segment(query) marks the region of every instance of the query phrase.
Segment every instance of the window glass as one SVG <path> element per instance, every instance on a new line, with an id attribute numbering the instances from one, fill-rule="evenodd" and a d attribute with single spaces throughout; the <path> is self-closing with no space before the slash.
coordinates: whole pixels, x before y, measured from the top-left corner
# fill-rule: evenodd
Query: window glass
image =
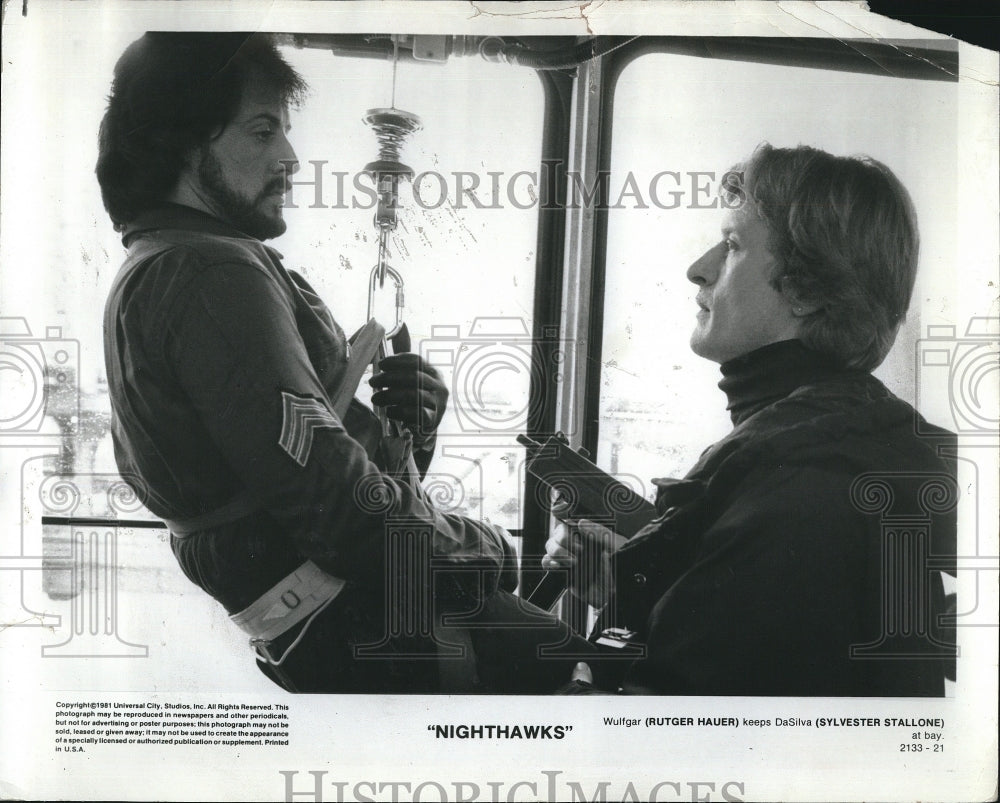
<path id="1" fill-rule="evenodd" d="M 911 403 L 914 399 L 914 350 L 919 328 L 945 315 L 952 293 L 942 279 L 948 275 L 954 250 L 956 84 L 653 54 L 638 58 L 625 69 L 615 91 L 611 202 L 623 208 L 610 211 L 601 385 L 599 463 L 607 470 L 629 473 L 646 482 L 653 476 L 683 476 L 703 449 L 731 429 L 723 394 L 717 387 L 719 367 L 692 354 L 687 344 L 696 319 L 695 288 L 685 277 L 686 268 L 720 238 L 721 211 L 716 194 L 720 177 L 764 140 L 776 147 L 815 146 L 839 155 L 865 153 L 889 165 L 913 196 L 921 226 L 921 265 L 913 306 L 892 353 L 876 373 L 894 392 Z"/>
<path id="2" fill-rule="evenodd" d="M 26 618 L 45 610 L 45 625 L 69 621 L 98 600 L 96 592 L 82 596 L 77 574 L 71 575 L 70 528 L 43 531 L 39 514 L 143 517 L 123 492 L 112 511 L 110 490 L 119 489 L 108 427 L 110 418 L 103 364 L 102 309 L 125 252 L 103 208 L 95 173 L 98 134 L 117 58 L 144 30 L 148 16 L 123 17 L 104 29 L 86 25 L 70 10 L 42 25 L 26 22 L 3 44 L 11 46 L 4 78 L 0 299 L 0 428 L 4 441 L 0 506 L 7 532 L 6 553 L 43 557 L 46 572 L 25 572 L 21 589 Z M 405 313 L 415 349 L 434 347 L 448 382 L 458 376 L 427 486 L 443 508 L 517 527 L 520 507 L 518 467 L 524 458 L 513 437 L 524 425 L 529 376 L 522 359 L 530 344 L 537 211 L 522 179 L 515 187 L 522 209 L 507 202 L 507 182 L 518 171 L 537 171 L 540 157 L 544 93 L 533 70 L 454 57 L 448 64 L 399 65 L 395 105 L 422 117 L 424 126 L 404 147 L 403 158 L 417 173 L 436 171 L 446 183 L 442 198 L 433 174 L 423 179 L 423 209 L 405 186 L 398 230 L 391 239 L 391 263 L 405 278 Z M 338 208 L 336 170 L 350 191 L 354 176 L 378 156 L 374 133 L 361 121 L 366 109 L 391 105 L 392 63 L 335 57 L 328 51 L 287 49 L 286 55 L 313 87 L 304 107 L 291 115 L 291 138 L 302 164 L 297 180 L 313 179 L 313 160 L 325 162 L 319 204 L 307 183 L 296 186 L 286 234 L 273 241 L 289 268 L 301 272 L 315 286 L 349 334 L 366 319 L 368 274 L 377 257 L 372 208 Z M 191 652 L 162 646 L 191 644 L 192 634 L 211 633 L 192 647 L 209 658 L 234 691 L 273 689 L 261 675 L 246 672 L 246 638 L 227 621 L 224 609 L 182 577 L 163 530 L 120 529 L 117 540 L 119 608 L 112 654 L 137 654 L 141 647 L 117 639 L 149 643 L 152 660 L 113 680 L 123 688 L 182 688 L 198 683 L 196 676 L 177 670 Z M 481 179 L 475 194 L 485 209 L 455 192 L 456 173 L 464 171 Z M 99 688 L 106 680 L 106 664 L 93 661 L 77 680 L 82 688 Z M 375 313 L 391 324 L 392 295 Z M 493 204 L 490 172 L 498 173 L 500 203 Z M 47 381 L 58 387 L 45 398 L 41 391 Z M 68 633 L 50 634 L 54 644 Z"/>
<path id="3" fill-rule="evenodd" d="M 398 227 L 389 240 L 389 263 L 403 277 L 403 314 L 414 348 L 431 355 L 453 388 L 429 482 L 444 508 L 518 528 L 520 496 L 517 469 L 524 456 L 513 438 L 525 425 L 534 283 L 537 209 L 531 198 L 532 176 L 516 176 L 523 171 L 537 173 L 541 152 L 543 90 L 534 70 L 487 63 L 476 57 L 453 57 L 445 64 L 399 62 L 394 105 L 421 117 L 423 128 L 406 139 L 400 158 L 416 172 L 416 187 L 407 182 L 401 189 Z M 73 347 L 70 386 L 82 388 L 86 447 L 76 450 L 76 471 L 114 470 L 103 364 L 101 310 L 125 252 L 103 209 L 93 171 L 97 156 L 97 131 L 109 90 L 114 62 L 141 30 L 125 31 L 92 59 L 85 37 L 63 32 L 67 45 L 56 58 L 64 72 L 37 55 L 37 70 L 63 76 L 72 86 L 58 90 L 59 103 L 21 101 L 23 141 L 39 145 L 16 164 L 4 164 L 5 180 L 24 191 L 3 194 L 5 264 L 32 262 L 4 274 L 18 279 L 17 302 L 5 306 L 4 314 L 31 316 L 24 322 L 38 339 L 58 344 L 69 338 Z M 301 163 L 286 216 L 288 232 L 271 242 L 284 256 L 286 268 L 300 272 L 318 291 L 348 335 L 366 322 L 369 274 L 378 254 L 371 179 L 360 174 L 379 155 L 375 132 L 362 121 L 367 110 L 393 104 L 393 69 L 390 61 L 337 57 L 327 50 L 284 48 L 283 52 L 312 88 L 301 110 L 292 110 L 290 140 Z M 394 285 L 389 280 L 377 296 L 374 314 L 388 329 L 395 321 Z M 51 216 L 44 229 L 55 235 L 35 240 L 37 209 Z"/>
<path id="4" fill-rule="evenodd" d="M 517 176 L 523 171 L 537 173 L 541 157 L 543 90 L 535 72 L 528 69 L 454 57 L 446 65 L 399 63 L 394 105 L 419 116 L 424 127 L 407 138 L 400 157 L 417 175 L 401 189 L 398 227 L 390 238 L 389 263 L 403 278 L 404 317 L 413 345 L 439 368 L 451 388 L 448 412 L 439 430 L 438 451 L 425 485 L 443 509 L 518 529 L 521 509 L 519 471 L 524 455 L 514 438 L 526 426 L 534 283 L 537 209 L 529 194 L 532 176 Z M 366 321 L 369 279 L 378 252 L 368 180 L 357 174 L 379 155 L 375 135 L 362 119 L 368 109 L 392 103 L 392 63 L 337 58 L 324 51 L 292 51 L 288 55 L 313 86 L 307 107 L 294 121 L 293 138 L 301 164 L 292 200 L 297 208 L 286 212 L 290 228 L 276 245 L 285 253 L 287 266 L 302 272 L 325 299 L 348 335 Z M 388 328 L 395 319 L 395 294 L 391 280 L 376 292 L 374 316 Z M 322 173 L 321 186 L 312 185 Z"/>

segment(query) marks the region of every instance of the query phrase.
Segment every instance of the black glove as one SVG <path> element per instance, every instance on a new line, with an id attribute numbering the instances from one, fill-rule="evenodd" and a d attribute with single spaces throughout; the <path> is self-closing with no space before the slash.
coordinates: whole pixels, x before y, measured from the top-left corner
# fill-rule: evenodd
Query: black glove
<path id="1" fill-rule="evenodd" d="M 378 365 L 378 371 L 368 382 L 375 390 L 371 400 L 373 405 L 384 407 L 389 418 L 405 425 L 412 432 L 415 449 L 419 449 L 433 443 L 437 429 L 445 412 L 449 392 L 438 371 L 416 353 L 402 353 L 385 358 Z"/>

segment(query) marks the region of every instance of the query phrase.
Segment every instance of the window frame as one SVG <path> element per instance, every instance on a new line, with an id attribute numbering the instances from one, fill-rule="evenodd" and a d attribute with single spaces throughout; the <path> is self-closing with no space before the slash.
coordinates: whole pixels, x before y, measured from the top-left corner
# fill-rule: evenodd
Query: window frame
<path id="1" fill-rule="evenodd" d="M 953 40 L 907 40 L 901 43 L 803 38 L 742 37 L 686 37 L 656 36 L 638 37 L 611 52 L 578 67 L 573 80 L 574 98 L 580 103 L 581 84 L 597 88 L 598 99 L 590 101 L 590 110 L 599 117 L 579 123 L 574 130 L 561 132 L 567 143 L 567 165 L 581 135 L 591 137 L 596 145 L 596 176 L 611 176 L 615 95 L 620 77 L 634 61 L 648 54 L 688 55 L 692 57 L 769 63 L 776 65 L 886 75 L 893 77 L 958 82 L 958 43 Z M 583 377 L 572 375 L 565 379 L 583 398 L 563 398 L 557 419 L 561 427 L 573 426 L 570 444 L 592 455 L 598 454 L 599 441 L 605 296 L 607 273 L 610 191 L 609 182 L 599 182 L 592 215 L 566 218 L 565 241 L 586 239 L 590 227 L 588 247 L 566 252 L 560 303 L 569 304 L 571 287 L 585 277 L 586 309 L 577 310 L 576 329 L 587 351 L 576 364 Z M 549 528 L 547 523 L 535 532 L 538 511 L 525 509 L 525 556 L 532 558 L 540 543 L 542 553 Z M 594 619 L 585 603 L 574 599 L 563 605 L 561 615 L 579 632 L 585 632 Z M 543 295 L 548 286 L 541 264 L 536 273 L 536 295 Z M 528 506 L 534 505 L 534 495 L 526 477 L 525 496 Z M 522 576 L 536 577 L 539 571 L 525 568 L 527 561 L 522 558 Z M 529 591 L 534 585 L 522 583 L 522 591 Z M 575 122 L 571 114 L 566 125 Z M 552 134 L 546 124 L 545 136 Z"/>
<path id="2" fill-rule="evenodd" d="M 600 59 L 597 67 L 601 88 L 598 171 L 600 175 L 611 175 L 615 93 L 621 75 L 634 60 L 649 54 L 688 55 L 692 57 L 760 62 L 792 67 L 813 68 L 886 75 L 893 77 L 958 82 L 958 43 L 953 40 L 907 40 L 903 48 L 898 44 L 857 40 L 836 41 L 806 38 L 736 37 L 655 37 L 638 38 Z M 599 364 L 603 349 L 604 309 L 608 248 L 609 207 L 608 189 L 605 185 L 599 191 L 593 220 L 591 273 L 592 277 L 587 338 L 591 361 Z M 581 446 L 592 454 L 596 454 L 600 435 L 600 411 L 601 377 L 599 371 L 587 374 L 583 393 Z M 579 266 L 567 265 L 566 272 L 571 277 L 580 271 Z"/>

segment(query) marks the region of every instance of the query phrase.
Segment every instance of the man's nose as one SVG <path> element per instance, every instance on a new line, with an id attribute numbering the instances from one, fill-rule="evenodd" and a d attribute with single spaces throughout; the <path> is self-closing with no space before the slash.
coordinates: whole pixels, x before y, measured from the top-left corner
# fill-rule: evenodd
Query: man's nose
<path id="1" fill-rule="evenodd" d="M 714 284 L 718 277 L 719 271 L 725 260 L 728 249 L 727 243 L 722 241 L 708 250 L 688 268 L 686 275 L 689 280 L 698 285 L 709 285 Z"/>
<path id="2" fill-rule="evenodd" d="M 286 176 L 289 176 L 297 172 L 299 168 L 299 164 L 296 153 L 290 142 L 286 138 L 284 141 L 284 147 L 279 158 L 279 162 Z"/>

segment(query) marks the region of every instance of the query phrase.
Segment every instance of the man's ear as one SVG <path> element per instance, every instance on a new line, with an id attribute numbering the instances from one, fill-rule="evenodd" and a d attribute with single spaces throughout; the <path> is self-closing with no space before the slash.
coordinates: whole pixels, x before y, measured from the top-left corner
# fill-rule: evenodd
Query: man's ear
<path id="1" fill-rule="evenodd" d="M 792 313 L 795 317 L 800 318 L 807 317 L 822 309 L 823 304 L 803 301 L 797 294 L 786 293 L 785 295 L 791 308 Z"/>
<path id="2" fill-rule="evenodd" d="M 779 287 L 780 291 L 788 303 L 793 315 L 798 318 L 808 317 L 823 308 L 823 304 L 818 302 L 812 302 L 804 299 L 801 294 L 794 290 L 790 282 L 787 281 L 788 276 L 783 276 L 779 282 Z"/>

